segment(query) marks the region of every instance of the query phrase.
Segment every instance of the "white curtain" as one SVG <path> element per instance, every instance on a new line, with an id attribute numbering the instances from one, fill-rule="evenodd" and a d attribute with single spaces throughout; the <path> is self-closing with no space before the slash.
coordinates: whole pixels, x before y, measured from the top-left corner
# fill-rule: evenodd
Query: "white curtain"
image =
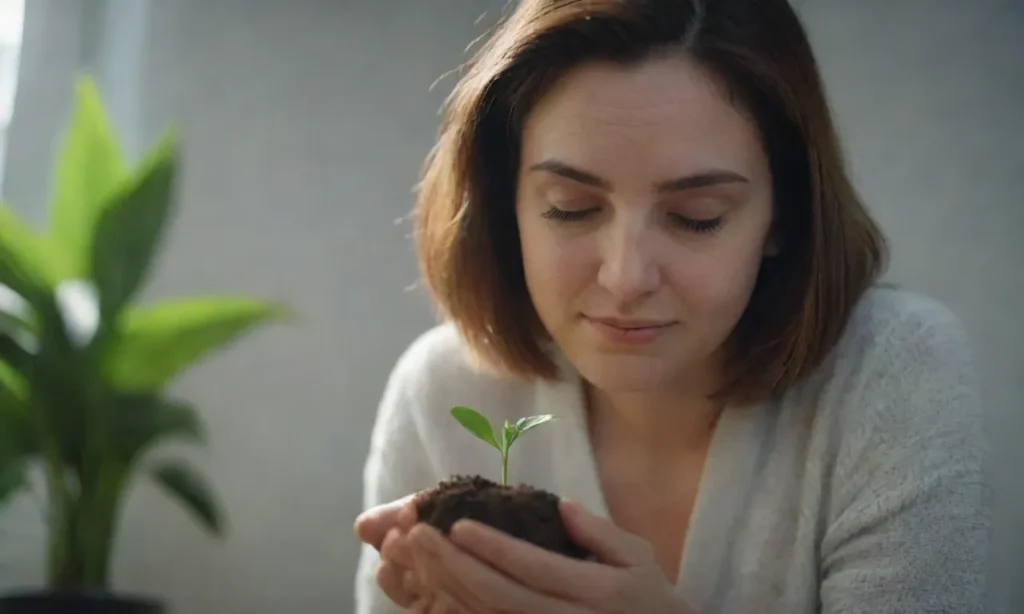
<path id="1" fill-rule="evenodd" d="M 3 190 L 3 197 L 30 219 L 42 223 L 50 190 L 53 163 L 68 117 L 76 76 L 86 71 L 96 78 L 108 110 L 130 156 L 138 154 L 142 87 L 145 71 L 145 42 L 149 34 L 149 0 L 28 0 L 25 5 L 23 34 L 12 115 L 8 130 Z"/>
<path id="2" fill-rule="evenodd" d="M 2 194 L 6 132 L 12 115 L 14 96 L 16 86 L 23 27 L 24 0 L 0 0 L 0 194 Z"/>

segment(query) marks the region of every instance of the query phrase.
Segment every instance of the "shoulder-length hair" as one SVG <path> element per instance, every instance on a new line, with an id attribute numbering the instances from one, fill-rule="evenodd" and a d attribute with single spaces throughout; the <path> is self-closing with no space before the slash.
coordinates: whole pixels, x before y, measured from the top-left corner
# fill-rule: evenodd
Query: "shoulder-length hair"
<path id="1" fill-rule="evenodd" d="M 453 321 L 474 353 L 499 372 L 527 378 L 557 378 L 555 359 L 546 349 L 550 340 L 533 307 L 526 286 L 514 207 L 522 128 L 527 115 L 555 81 L 580 63 L 596 60 L 633 63 L 664 53 L 683 53 L 719 77 L 735 103 L 754 118 L 772 170 L 778 255 L 764 259 L 751 300 L 728 341 L 725 384 L 715 396 L 730 402 L 766 400 L 781 393 L 821 364 L 837 342 L 857 301 L 883 271 L 886 254 L 885 239 L 857 195 L 848 176 L 817 64 L 802 24 L 786 0 L 521 0 L 472 58 L 445 104 L 437 142 L 424 164 L 414 212 L 417 255 L 426 286 L 444 316 Z"/>

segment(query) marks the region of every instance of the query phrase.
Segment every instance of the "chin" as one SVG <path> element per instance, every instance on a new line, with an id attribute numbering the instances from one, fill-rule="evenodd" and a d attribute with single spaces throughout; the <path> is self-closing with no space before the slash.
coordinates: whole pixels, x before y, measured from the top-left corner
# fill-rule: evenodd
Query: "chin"
<path id="1" fill-rule="evenodd" d="M 665 359 L 651 356 L 602 354 L 603 355 L 588 354 L 584 356 L 578 356 L 579 360 L 573 360 L 581 376 L 593 386 L 607 393 L 638 393 L 652 391 L 664 387 L 672 382 L 679 370 L 671 367 Z"/>

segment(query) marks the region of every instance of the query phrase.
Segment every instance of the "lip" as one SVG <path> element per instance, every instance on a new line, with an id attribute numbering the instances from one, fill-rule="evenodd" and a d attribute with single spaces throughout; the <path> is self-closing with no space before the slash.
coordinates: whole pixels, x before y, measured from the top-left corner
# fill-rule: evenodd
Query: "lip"
<path id="1" fill-rule="evenodd" d="M 635 345 L 647 344 L 657 340 L 669 329 L 677 323 L 670 321 L 662 321 L 639 319 L 625 319 L 585 316 L 586 321 L 606 340 L 616 344 Z"/>

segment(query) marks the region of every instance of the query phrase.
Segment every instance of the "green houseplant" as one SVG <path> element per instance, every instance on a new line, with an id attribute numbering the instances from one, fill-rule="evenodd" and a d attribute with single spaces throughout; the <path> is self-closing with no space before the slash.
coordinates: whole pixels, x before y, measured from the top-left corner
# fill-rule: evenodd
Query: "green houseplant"
<path id="1" fill-rule="evenodd" d="M 457 406 L 450 409 L 451 415 L 464 429 L 496 450 L 500 461 L 500 483 L 478 475 L 456 475 L 417 495 L 416 502 L 418 519 L 447 534 L 458 520 L 469 519 L 479 521 L 543 548 L 575 558 L 587 559 L 591 554 L 572 540 L 561 518 L 558 495 L 526 484 L 511 485 L 508 479 L 508 460 L 513 445 L 526 432 L 554 420 L 556 416 L 547 414 L 524 417 L 512 422 L 507 420 L 495 429 L 488 418 L 474 408 Z"/>
<path id="2" fill-rule="evenodd" d="M 163 611 L 160 601 L 117 594 L 110 587 L 110 566 L 122 502 L 133 478 L 144 474 L 185 507 L 210 534 L 220 535 L 224 520 L 215 495 L 198 472 L 181 460 L 155 460 L 148 452 L 168 439 L 200 443 L 204 432 L 196 409 L 164 392 L 174 377 L 195 361 L 286 312 L 278 306 L 264 301 L 224 296 L 192 298 L 142 305 L 135 300 L 149 273 L 174 204 L 179 151 L 173 131 L 168 131 L 137 165 L 126 164 L 93 80 L 83 76 L 76 84 L 76 103 L 56 167 L 56 180 L 46 227 L 37 231 L 15 215 L 9 206 L 0 202 L 0 498 L 29 484 L 29 469 L 36 468 L 43 477 L 47 535 L 46 586 L 38 590 L 0 596 L 0 614 L 53 612 L 146 613 Z"/>

